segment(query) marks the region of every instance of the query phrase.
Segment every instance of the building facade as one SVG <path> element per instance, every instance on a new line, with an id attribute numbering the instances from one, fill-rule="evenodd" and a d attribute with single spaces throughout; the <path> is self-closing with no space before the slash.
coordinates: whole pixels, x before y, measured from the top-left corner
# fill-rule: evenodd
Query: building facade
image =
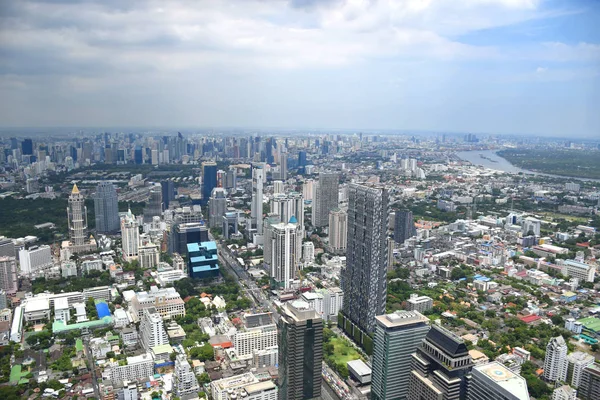
<path id="1" fill-rule="evenodd" d="M 314 227 L 325 227 L 329 222 L 329 212 L 338 207 L 339 185 L 339 175 L 336 173 L 319 173 L 319 181 L 315 189 L 312 211 L 312 223 Z"/>
<path id="2" fill-rule="evenodd" d="M 139 226 L 138 222 L 130 209 L 129 209 L 126 215 L 122 216 L 120 221 L 121 227 L 122 250 L 124 259 L 128 261 L 138 258 L 140 241 L 139 234 Z"/>
<path id="3" fill-rule="evenodd" d="M 69 195 L 67 213 L 68 218 L 69 234 L 71 245 L 75 247 L 80 246 L 84 246 L 87 233 L 87 209 L 85 206 L 85 199 L 77 187 L 77 185 L 74 185 L 70 197 Z"/>
<path id="4" fill-rule="evenodd" d="M 297 224 L 295 223 L 295 217 L 291 218 L 290 223 L 282 223 L 271 225 L 269 228 L 270 232 L 269 237 L 269 245 L 265 244 L 265 250 L 270 252 L 271 265 L 270 266 L 272 279 L 281 287 L 285 289 L 290 289 L 292 281 L 296 279 L 297 269 L 297 251 L 298 247 L 297 234 Z"/>
<path id="5" fill-rule="evenodd" d="M 8 294 L 15 294 L 18 290 L 18 279 L 16 258 L 13 256 L 0 256 L 0 288 Z"/>
<path id="6" fill-rule="evenodd" d="M 412 212 L 408 210 L 398 210 L 395 212 L 394 231 L 394 240 L 398 243 L 402 244 L 408 239 L 416 235 L 416 229 L 414 223 Z"/>
<path id="7" fill-rule="evenodd" d="M 109 182 L 100 182 L 97 186 L 94 198 L 95 226 L 96 231 L 100 233 L 114 233 L 119 231 L 120 225 L 118 207 L 118 199 L 116 190 L 113 184 Z"/>
<path id="8" fill-rule="evenodd" d="M 568 365 L 567 360 L 567 354 L 568 350 L 566 342 L 561 335 L 550 340 L 546 348 L 546 354 L 544 362 L 544 378 L 548 381 L 552 382 L 561 381 L 566 382 Z"/>
<path id="9" fill-rule="evenodd" d="M 331 210 L 329 216 L 329 246 L 332 252 L 338 253 L 342 253 L 346 251 L 347 243 L 348 221 L 348 216 L 346 212 L 336 207 L 335 209 Z"/>

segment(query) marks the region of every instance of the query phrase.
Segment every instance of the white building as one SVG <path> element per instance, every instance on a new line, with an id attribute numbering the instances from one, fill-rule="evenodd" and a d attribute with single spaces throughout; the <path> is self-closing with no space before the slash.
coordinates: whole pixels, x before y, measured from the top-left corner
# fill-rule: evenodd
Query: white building
<path id="1" fill-rule="evenodd" d="M 232 391 L 241 389 L 248 385 L 257 383 L 259 382 L 253 373 L 249 372 L 243 374 L 217 380 L 211 382 L 210 386 L 212 399 L 215 400 L 229 400 L 228 393 L 231 389 L 231 393 Z"/>
<path id="2" fill-rule="evenodd" d="M 238 356 L 241 357 L 251 356 L 254 351 L 258 351 L 277 346 L 277 328 L 275 324 L 271 324 L 250 328 L 243 330 L 238 330 L 233 337 L 233 344 Z"/>
<path id="3" fill-rule="evenodd" d="M 314 262 L 315 258 L 315 250 L 313 242 L 307 241 L 308 242 L 304 242 L 302 247 L 303 251 L 303 259 L 304 263 L 310 263 Z"/>
<path id="4" fill-rule="evenodd" d="M 154 361 L 150 353 L 146 353 L 141 355 L 132 357 L 127 357 L 126 362 L 121 365 L 118 363 L 113 364 L 110 368 L 109 377 L 113 384 L 120 383 L 124 381 L 137 381 L 137 380 L 153 376 L 154 372 Z"/>
<path id="5" fill-rule="evenodd" d="M 558 336 L 551 339 L 546 348 L 546 355 L 544 363 L 544 378 L 551 382 L 562 381 L 562 382 L 566 381 L 567 375 L 567 369 L 568 365 L 567 360 L 567 355 L 568 349 L 563 337 L 562 336 Z"/>
<path id="6" fill-rule="evenodd" d="M 297 265 L 296 267 L 297 233 L 297 229 L 295 217 L 291 218 L 290 223 L 283 223 L 275 224 L 270 226 L 269 243 L 265 243 L 265 250 L 270 251 L 271 269 L 271 277 L 278 282 L 281 287 L 287 289 L 291 288 L 291 281 L 296 280 Z"/>
<path id="7" fill-rule="evenodd" d="M 117 328 L 123 328 L 129 325 L 130 321 L 126 311 L 122 308 L 115 309 L 115 312 L 113 313 L 113 317 L 114 327 Z"/>
<path id="8" fill-rule="evenodd" d="M 555 389 L 552 395 L 552 400 L 577 400 L 577 391 L 566 384 Z"/>
<path id="9" fill-rule="evenodd" d="M 33 276 L 42 274 L 45 269 L 52 267 L 53 263 L 51 248 L 45 244 L 41 246 L 35 246 L 30 248 L 29 250 L 25 249 L 21 249 L 19 252 L 19 259 L 21 271 L 24 275 Z"/>
<path id="10" fill-rule="evenodd" d="M 261 350 L 255 350 L 253 353 L 253 359 L 252 364 L 257 368 L 274 367 L 278 365 L 278 346 L 273 346 L 275 347 L 268 348 Z"/>
<path id="11" fill-rule="evenodd" d="M 319 293 L 311 292 L 307 292 L 302 294 L 301 299 L 307 303 L 311 309 L 315 310 L 320 317 L 324 320 L 324 303 L 323 294 Z"/>
<path id="12" fill-rule="evenodd" d="M 69 306 L 67 298 L 59 298 L 54 301 L 54 319 L 62 321 L 66 324 L 68 324 L 70 317 Z"/>
<path id="13" fill-rule="evenodd" d="M 37 323 L 50 319 L 50 304 L 48 298 L 43 298 L 35 297 L 33 298 L 27 299 L 24 305 L 24 311 L 23 315 L 26 322 L 33 322 Z"/>
<path id="14" fill-rule="evenodd" d="M 121 217 L 121 227 L 122 249 L 124 258 L 129 261 L 138 257 L 140 240 L 139 235 L 139 224 L 129 208 L 128 213 Z"/>
<path id="15" fill-rule="evenodd" d="M 159 314 L 154 307 L 144 308 L 144 313 L 140 323 L 141 344 L 148 350 L 161 345 L 169 344 L 168 336 L 164 326 L 163 320 L 160 314 Z"/>
<path id="16" fill-rule="evenodd" d="M 185 316 L 185 304 L 178 292 L 173 288 L 165 288 L 159 289 L 155 286 L 152 286 L 149 292 L 140 292 L 135 294 L 131 300 L 132 315 L 139 320 L 143 314 L 143 310 L 146 308 L 154 307 L 164 319 L 168 319 L 180 316 Z"/>
<path id="17" fill-rule="evenodd" d="M 571 378 L 570 385 L 575 388 L 578 388 L 580 384 L 583 370 L 586 367 L 594 363 L 595 359 L 593 355 L 577 351 L 572 353 L 567 356 L 568 367 L 567 372 L 567 376 Z"/>
<path id="18" fill-rule="evenodd" d="M 159 262 L 159 250 L 157 245 L 150 243 L 142 246 L 139 246 L 138 251 L 138 258 L 141 269 L 152 269 L 157 267 Z"/>
<path id="19" fill-rule="evenodd" d="M 433 299 L 427 296 L 419 296 L 418 294 L 412 293 L 407 301 L 407 310 L 412 311 L 418 311 L 422 313 L 432 308 L 433 306 Z"/>
<path id="20" fill-rule="evenodd" d="M 200 390 L 198 382 L 195 374 L 188 362 L 185 354 L 178 354 L 175 363 L 173 386 L 173 394 L 178 397 L 183 399 L 191 395 L 195 397 Z"/>
<path id="21" fill-rule="evenodd" d="M 595 277 L 596 269 L 595 267 L 585 263 L 574 260 L 557 260 L 557 265 L 561 266 L 563 275 L 579 279 L 580 282 L 594 282 Z"/>
<path id="22" fill-rule="evenodd" d="M 535 218 L 529 217 L 528 217 L 523 220 L 522 225 L 522 231 L 523 235 L 528 235 L 532 233 L 536 236 L 540 237 L 541 225 L 541 221 Z"/>
<path id="23" fill-rule="evenodd" d="M 103 300 L 107 302 L 111 301 L 110 287 L 106 286 L 98 286 L 100 287 L 87 288 L 83 289 L 82 293 L 84 302 L 91 298 L 98 300 Z"/>
<path id="24" fill-rule="evenodd" d="M 583 325 L 582 323 L 577 321 L 573 318 L 567 318 L 565 321 L 565 329 L 566 329 L 576 334 L 581 334 L 583 329 Z"/>
<path id="25" fill-rule="evenodd" d="M 524 378 L 514 373 L 498 362 L 489 362 L 491 363 L 477 365 L 472 368 L 472 375 L 467 396 L 467 400 L 530 400 L 526 382 Z"/>

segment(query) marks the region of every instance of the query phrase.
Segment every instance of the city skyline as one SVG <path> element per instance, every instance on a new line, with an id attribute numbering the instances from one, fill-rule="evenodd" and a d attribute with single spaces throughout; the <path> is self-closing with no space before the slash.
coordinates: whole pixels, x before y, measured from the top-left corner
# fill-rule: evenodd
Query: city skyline
<path id="1" fill-rule="evenodd" d="M 174 3 L 163 9 L 159 3 L 67 2 L 60 4 L 30 1 L 2 5 L 0 50 L 8 57 L 0 66 L 1 119 L 4 126 L 151 126 L 248 127 L 282 129 L 381 129 L 595 137 L 600 128 L 600 118 L 592 111 L 598 102 L 600 39 L 593 24 L 600 14 L 600 4 L 591 1 L 493 0 L 449 5 L 445 2 L 271 1 Z"/>

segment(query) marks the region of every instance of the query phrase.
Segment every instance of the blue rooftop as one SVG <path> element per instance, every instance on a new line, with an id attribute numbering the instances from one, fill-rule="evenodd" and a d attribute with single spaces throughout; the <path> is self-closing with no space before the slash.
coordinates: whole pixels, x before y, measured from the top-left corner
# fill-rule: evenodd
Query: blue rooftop
<path id="1" fill-rule="evenodd" d="M 209 251 L 213 250 L 216 251 L 217 247 L 216 242 L 212 241 L 206 241 L 208 242 L 194 243 L 189 243 L 187 244 L 187 248 L 188 252 L 195 252 L 203 250 L 207 250 Z"/>
<path id="2" fill-rule="evenodd" d="M 295 216 L 292 216 L 289 221 L 289 223 L 298 223 L 298 221 Z"/>
<path id="3" fill-rule="evenodd" d="M 108 305 L 106 302 L 97 302 L 95 305 L 97 312 L 99 320 L 100 319 L 111 315 L 110 312 Z"/>

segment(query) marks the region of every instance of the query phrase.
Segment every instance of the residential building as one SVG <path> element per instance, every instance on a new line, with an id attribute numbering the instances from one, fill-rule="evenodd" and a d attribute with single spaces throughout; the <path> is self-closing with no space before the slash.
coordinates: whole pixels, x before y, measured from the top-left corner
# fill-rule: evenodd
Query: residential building
<path id="1" fill-rule="evenodd" d="M 473 367 L 468 389 L 467 400 L 530 400 L 526 382 L 524 378 L 514 373 L 498 362 L 492 362 L 485 364 L 477 365 Z"/>
<path id="2" fill-rule="evenodd" d="M 254 351 L 260 351 L 277 346 L 277 328 L 275 324 L 270 324 L 261 326 L 239 330 L 233 335 L 233 344 L 238 356 L 241 357 L 251 356 Z"/>
<path id="3" fill-rule="evenodd" d="M 346 320 L 343 324 L 344 329 L 350 337 L 364 336 L 354 334 L 354 329 L 359 329 L 364 333 L 372 333 L 375 329 L 375 317 L 385 313 L 385 308 L 387 289 L 387 240 L 386 233 L 388 222 L 388 192 L 385 188 L 373 185 L 369 186 L 352 183 L 349 187 L 348 232 L 346 259 L 346 267 L 341 277 L 341 287 L 344 293 L 343 314 Z"/>
<path id="4" fill-rule="evenodd" d="M 174 376 L 173 383 L 173 394 L 181 399 L 196 398 L 200 389 L 195 373 L 188 362 L 185 354 L 178 354 L 175 361 L 175 366 L 173 376 Z"/>
<path id="5" fill-rule="evenodd" d="M 600 363 L 594 363 L 584 368 L 582 372 L 580 384 L 578 388 L 578 397 L 583 400 L 595 400 L 600 399 Z"/>
<path id="6" fill-rule="evenodd" d="M 564 385 L 559 387 L 554 390 L 552 396 L 552 400 L 577 400 L 577 391 L 573 388 L 567 385 Z"/>
<path id="7" fill-rule="evenodd" d="M 159 262 L 159 257 L 160 253 L 157 244 L 149 243 L 138 247 L 138 259 L 140 268 L 145 269 L 152 269 L 157 267 Z"/>
<path id="8" fill-rule="evenodd" d="M 407 400 L 419 400 L 433 398 L 441 398 L 445 400 L 458 400 L 466 398 L 467 388 L 467 378 L 473 366 L 473 361 L 464 340 L 443 327 L 433 324 L 417 351 L 412 356 L 412 370 L 409 378 L 408 395 Z"/>
<path id="9" fill-rule="evenodd" d="M 412 311 L 418 311 L 422 313 L 432 308 L 433 306 L 433 299 L 427 296 L 419 296 L 418 294 L 412 293 L 407 301 L 407 310 Z"/>
<path id="10" fill-rule="evenodd" d="M 246 386 L 258 383 L 260 382 L 252 372 L 248 372 L 240 375 L 237 375 L 212 381 L 210 384 L 210 393 L 213 400 L 230 400 L 229 394 L 242 389 Z"/>
<path id="11" fill-rule="evenodd" d="M 15 247 L 13 240 L 0 236 L 0 257 L 4 257 L 6 256 L 11 257 L 15 257 L 16 256 Z"/>
<path id="12" fill-rule="evenodd" d="M 394 229 L 394 239 L 396 243 L 402 244 L 408 239 L 416 235 L 416 229 L 414 224 L 412 212 L 408 210 L 398 210 L 395 212 Z"/>
<path id="13" fill-rule="evenodd" d="M 567 353 L 568 351 L 566 342 L 562 336 L 551 338 L 546 348 L 546 354 L 544 364 L 544 377 L 547 381 L 554 382 L 558 381 L 565 382 L 567 377 L 567 369 L 568 365 L 567 360 Z"/>
<path id="14" fill-rule="evenodd" d="M 297 260 L 296 253 L 298 249 L 297 244 L 297 223 L 296 219 L 293 215 L 288 223 L 281 223 L 268 226 L 269 232 L 268 238 L 265 244 L 265 251 L 269 251 L 271 264 L 270 265 L 271 277 L 281 288 L 290 289 L 292 281 L 296 279 L 297 267 Z"/>
<path id="15" fill-rule="evenodd" d="M 596 267 L 579 261 L 573 260 L 557 260 L 557 265 L 562 268 L 562 274 L 568 277 L 579 279 L 580 282 L 594 282 L 596 270 Z"/>
<path id="16" fill-rule="evenodd" d="M 391 314 L 377 316 L 375 332 L 372 368 L 371 397 L 374 400 L 402 400 L 407 398 L 409 381 L 411 373 L 410 357 L 417 349 L 430 330 L 429 319 L 418 312 L 398 311 Z"/>
<path id="17" fill-rule="evenodd" d="M 29 248 L 28 250 L 24 248 L 19 251 L 19 260 L 21 273 L 30 276 L 35 276 L 43 273 L 43 271 L 53 266 L 53 261 L 51 249 L 48 245 L 42 245 L 40 246 L 34 246 Z"/>
<path id="18" fill-rule="evenodd" d="M 296 227 L 297 231 L 296 238 L 296 262 L 299 262 L 301 257 L 302 244 L 302 240 L 305 236 L 304 231 L 304 201 L 301 193 L 294 192 L 290 192 L 286 194 L 275 194 L 271 200 L 270 205 L 271 216 L 277 215 L 280 223 L 288 223 L 293 217 L 296 221 Z"/>
<path id="19" fill-rule="evenodd" d="M 321 394 L 323 347 L 323 321 L 309 306 L 306 302 L 297 301 L 290 303 L 285 303 L 279 323 L 279 334 L 278 341 L 279 351 L 278 396 L 279 400 L 301 400 L 319 398 Z"/>
<path id="20" fill-rule="evenodd" d="M 118 206 L 118 196 L 115 188 L 111 182 L 100 182 L 97 186 L 94 198 L 95 228 L 98 233 L 114 233 L 119 231 L 120 225 Z"/>
<path id="21" fill-rule="evenodd" d="M 329 222 L 329 212 L 338 207 L 339 185 L 339 175 L 336 173 L 319 173 L 319 181 L 316 186 L 312 209 L 312 225 L 315 227 L 325 227 Z"/>
<path id="22" fill-rule="evenodd" d="M 108 374 L 110 379 L 113 384 L 121 383 L 124 381 L 137 381 L 146 378 L 152 377 L 154 374 L 154 361 L 150 353 L 145 353 L 139 356 L 127 357 L 125 363 L 118 363 L 116 362 L 111 366 Z"/>
<path id="23" fill-rule="evenodd" d="M 142 344 L 147 351 L 157 346 L 169 344 L 168 336 L 164 326 L 164 322 L 162 317 L 154 307 L 145 308 L 140 324 L 140 332 Z"/>
<path id="24" fill-rule="evenodd" d="M 8 294 L 15 294 L 18 290 L 18 282 L 17 265 L 16 260 L 14 256 L 0 256 L 0 288 Z"/>
<path id="25" fill-rule="evenodd" d="M 139 226 L 138 222 L 130 209 L 125 215 L 121 217 L 121 235 L 123 256 L 125 260 L 129 261 L 137 258 L 139 253 L 140 238 L 139 237 Z"/>
<path id="26" fill-rule="evenodd" d="M 308 241 L 303 243 L 302 248 L 302 254 L 303 254 L 302 258 L 304 262 L 308 264 L 314 262 L 315 258 L 315 250 L 314 243 L 310 241 Z"/>
<path id="27" fill-rule="evenodd" d="M 180 316 L 185 316 L 185 311 L 184 302 L 178 292 L 173 288 L 163 288 L 159 289 L 155 286 L 152 286 L 149 292 L 139 292 L 131 299 L 131 305 L 132 315 L 138 320 L 142 318 L 144 309 L 154 307 L 164 319 L 168 319 Z"/>
<path id="28" fill-rule="evenodd" d="M 332 252 L 341 253 L 346 252 L 348 229 L 348 217 L 347 213 L 339 208 L 335 208 L 329 212 L 329 246 Z"/>
<path id="29" fill-rule="evenodd" d="M 567 381 L 572 387 L 577 388 L 580 386 L 582 374 L 583 370 L 588 366 L 593 364 L 595 360 L 594 356 L 580 351 L 576 351 L 568 355 L 567 358 L 568 365 L 567 370 Z"/>
<path id="30" fill-rule="evenodd" d="M 258 164 L 252 165 L 252 188 L 251 211 L 251 228 L 255 230 L 256 234 L 261 235 L 263 234 L 263 187 L 266 176 L 265 175 L 264 164 Z"/>

